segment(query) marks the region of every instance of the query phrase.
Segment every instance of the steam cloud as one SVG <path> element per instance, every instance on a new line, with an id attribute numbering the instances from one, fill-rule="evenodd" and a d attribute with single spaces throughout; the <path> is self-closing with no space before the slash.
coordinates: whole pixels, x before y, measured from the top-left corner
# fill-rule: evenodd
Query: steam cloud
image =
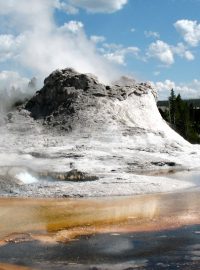
<path id="1" fill-rule="evenodd" d="M 37 82 L 36 78 L 32 78 L 29 82 L 28 78 L 22 77 L 16 72 L 8 71 L 4 71 L 0 73 L 0 109 L 1 119 L 4 113 L 11 108 L 14 103 L 17 102 L 23 101 L 27 98 L 32 96 L 36 90 L 37 88 Z"/>
<path id="2" fill-rule="evenodd" d="M 38 84 L 38 88 L 42 86 L 43 79 L 56 69 L 61 68 L 71 67 L 80 72 L 87 73 L 92 73 L 98 76 L 99 80 L 107 84 L 118 76 L 119 72 L 112 64 L 97 52 L 95 43 L 88 38 L 85 32 L 83 23 L 78 21 L 67 21 L 63 26 L 58 26 L 55 20 L 54 13 L 56 9 L 62 9 L 62 4 L 66 1 L 50 0 L 34 0 L 34 1 L 20 0 L 16 1 L 8 0 L 6 1 L 0 1 L 0 17 L 2 30 L 0 36 L 0 61 L 7 69 L 0 72 L 0 111 L 4 110 L 19 97 L 24 95 L 28 90 L 28 95 L 33 94 L 34 90 L 26 87 L 31 77 L 37 77 Z M 122 0 L 117 6 L 112 1 L 112 6 L 109 6 L 110 11 L 118 10 L 126 1 Z"/>
<path id="3" fill-rule="evenodd" d="M 31 77 L 36 76 L 41 82 L 49 73 L 58 68 L 72 67 L 80 72 L 87 73 L 92 73 L 98 76 L 101 82 L 108 82 L 108 78 L 107 74 L 109 74 L 109 80 L 115 79 L 119 72 L 108 61 L 98 54 L 94 43 L 87 36 L 84 30 L 84 26 L 82 22 L 74 21 L 70 21 L 61 26 L 57 26 L 54 15 L 55 8 L 58 8 L 58 1 L 52 0 L 36 0 L 32 1 L 22 0 L 15 1 L 9 0 L 0 2 L 0 13 L 1 21 L 6 23 L 2 23 L 2 30 L 3 34 L 0 35 L 0 54 L 1 62 L 5 62 L 11 71 L 4 71 L 0 73 L 0 80 L 6 74 L 8 82 L 7 89 L 10 86 L 9 81 L 16 77 L 15 89 L 21 88 L 26 80 Z M 20 82 L 20 75 L 16 73 L 16 67 L 22 76 Z M 1 86 L 1 91 L 6 88 Z M 18 82 L 19 86 L 16 86 L 16 82 Z"/>

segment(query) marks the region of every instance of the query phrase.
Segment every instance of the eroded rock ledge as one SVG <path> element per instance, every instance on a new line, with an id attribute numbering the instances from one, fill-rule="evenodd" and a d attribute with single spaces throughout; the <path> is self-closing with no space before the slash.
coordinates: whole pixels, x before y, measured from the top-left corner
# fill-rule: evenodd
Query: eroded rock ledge
<path id="1" fill-rule="evenodd" d="M 84 123 L 85 126 L 90 126 L 105 120 L 106 112 L 104 116 L 101 114 L 102 104 L 108 103 L 117 100 L 121 102 L 125 100 L 132 95 L 142 96 L 151 92 L 156 96 L 156 91 L 147 83 L 136 83 L 133 79 L 132 83 L 129 82 L 125 85 L 119 81 L 113 86 L 104 85 L 98 82 L 97 78 L 95 76 L 88 74 L 81 74 L 71 69 L 67 68 L 62 70 L 57 70 L 50 74 L 44 81 L 44 86 L 41 90 L 37 92 L 35 96 L 27 102 L 25 109 L 31 112 L 31 116 L 35 119 L 44 119 L 44 125 L 59 126 L 63 129 L 68 131 L 74 128 L 79 123 Z M 109 111 L 111 118 L 114 118 L 111 111 Z"/>
<path id="2" fill-rule="evenodd" d="M 79 171 L 75 169 L 69 171 L 64 173 L 58 172 L 46 172 L 40 173 L 40 177 L 45 178 L 49 178 L 54 180 L 65 181 L 79 182 L 90 181 L 94 181 L 99 179 L 98 177 L 94 175 L 90 175 L 87 173 Z"/>

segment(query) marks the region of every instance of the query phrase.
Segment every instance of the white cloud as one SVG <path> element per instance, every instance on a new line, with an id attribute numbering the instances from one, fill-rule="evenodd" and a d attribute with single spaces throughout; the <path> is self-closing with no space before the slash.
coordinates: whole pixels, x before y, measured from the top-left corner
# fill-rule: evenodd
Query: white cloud
<path id="1" fill-rule="evenodd" d="M 184 56 L 187 60 L 191 61 L 195 59 L 194 55 L 189 51 L 187 51 L 189 50 L 185 51 Z"/>
<path id="2" fill-rule="evenodd" d="M 155 42 L 150 44 L 149 48 L 148 49 L 147 55 L 150 57 L 156 58 L 166 65 L 170 65 L 174 63 L 174 56 L 172 51 L 169 45 L 166 43 L 160 40 L 158 40 Z"/>
<path id="3" fill-rule="evenodd" d="M 120 44 L 112 43 L 104 43 L 103 46 L 105 49 L 112 51 L 113 49 L 113 51 L 118 50 L 124 49 L 122 48 L 124 47 Z"/>
<path id="4" fill-rule="evenodd" d="M 194 47 L 199 45 L 200 41 L 200 25 L 197 21 L 187 20 L 178 20 L 174 25 L 176 29 L 181 35 L 183 38 L 189 45 Z"/>
<path id="5" fill-rule="evenodd" d="M 62 2 L 66 2 L 72 6 L 73 6 L 76 8 L 80 8 L 84 9 L 89 12 L 96 13 L 112 13 L 117 11 L 123 8 L 124 5 L 128 3 L 128 0 L 100 0 L 96 1 L 92 0 L 70 0 L 66 1 L 62 1 Z"/>
<path id="6" fill-rule="evenodd" d="M 56 0 L 36 0 L 32 1 L 22 0 L 15 1 L 11 0 L 6 1 L 0 1 L 0 15 L 6 15 L 8 24 L 13 27 L 13 33 L 18 33 L 15 35 L 5 36 L 1 36 L 3 41 L 0 46 L 0 54 L 3 54 L 5 59 L 10 58 L 13 62 L 13 66 L 17 66 L 21 70 L 28 72 L 34 76 L 43 78 L 55 69 L 60 68 L 72 67 L 73 68 L 80 72 L 93 73 L 98 76 L 101 81 L 107 82 L 114 79 L 118 76 L 118 71 L 116 67 L 108 61 L 99 53 L 97 51 L 95 43 L 88 38 L 84 30 L 83 23 L 76 21 L 71 21 L 58 28 L 54 19 L 54 10 L 58 3 Z"/>
<path id="7" fill-rule="evenodd" d="M 144 31 L 144 35 L 148 38 L 152 37 L 153 38 L 159 38 L 160 36 L 161 35 L 157 32 L 149 31 Z"/>
<path id="8" fill-rule="evenodd" d="M 73 33 L 77 33 L 78 32 L 82 29 L 83 29 L 84 26 L 82 22 L 78 21 L 72 21 L 74 20 L 70 21 L 67 23 L 66 23 L 61 27 L 60 28 L 61 31 L 65 31 L 67 30 Z"/>
<path id="9" fill-rule="evenodd" d="M 160 100 L 168 98 L 170 94 L 170 90 L 173 88 L 176 94 L 181 94 L 182 98 L 200 98 L 200 80 L 195 79 L 192 81 L 188 83 L 176 83 L 168 79 L 162 82 L 161 81 L 155 82 L 151 82 L 154 87 L 158 90 L 158 95 Z"/>
<path id="10" fill-rule="evenodd" d="M 138 57 L 139 55 L 140 49 L 137 47 L 123 47 L 122 45 L 114 44 L 104 44 L 104 48 L 102 51 L 105 58 L 112 62 L 116 63 L 120 65 L 126 65 L 126 60 L 127 56 Z"/>
<path id="11" fill-rule="evenodd" d="M 55 3 L 55 7 L 58 9 L 62 10 L 68 14 L 74 15 L 78 13 L 79 11 L 79 9 L 75 7 L 74 6 L 67 3 L 63 1 L 56 0 Z"/>
<path id="12" fill-rule="evenodd" d="M 195 59 L 195 58 L 191 51 L 188 50 L 186 46 L 182 43 L 178 43 L 177 46 L 172 47 L 172 52 L 173 50 L 174 54 L 176 54 L 183 58 L 184 58 L 189 61 L 191 61 Z"/>
<path id="13" fill-rule="evenodd" d="M 159 76 L 160 75 L 160 71 L 154 71 L 153 75 L 154 73 L 154 76 Z"/>
<path id="14" fill-rule="evenodd" d="M 100 43 L 101 43 L 105 41 L 107 39 L 103 36 L 92 35 L 90 38 L 92 42 L 97 43 L 95 44 Z"/>
<path id="15" fill-rule="evenodd" d="M 7 15 L 6 20 L 7 18 L 7 25 L 9 25 L 15 27 L 14 32 L 24 31 L 29 29 L 32 28 L 37 31 L 41 30 L 50 30 L 53 24 L 53 9 L 55 6 L 55 0 L 42 0 L 44 1 L 36 0 L 32 1 L 22 0 L 18 0 L 17 2 L 12 0 L 9 0 L 5 1 L 0 1 L 0 15 Z"/>
<path id="16" fill-rule="evenodd" d="M 162 82 L 161 81 L 154 83 L 154 85 L 158 91 L 169 91 L 173 88 L 175 88 L 175 83 L 172 81 L 168 79 Z"/>
<path id="17" fill-rule="evenodd" d="M 22 35 L 16 36 L 9 34 L 10 35 L 5 34 L 1 34 L 3 35 L 0 35 L 0 62 L 2 62 L 6 61 L 15 57 L 17 57 L 17 53 L 22 44 L 23 44 L 24 40 L 24 36 Z"/>
<path id="18" fill-rule="evenodd" d="M 131 28 L 130 30 L 131 32 L 135 32 L 137 30 L 135 28 Z"/>
<path id="19" fill-rule="evenodd" d="M 155 58 L 162 62 L 163 63 L 168 66 L 172 65 L 175 61 L 175 55 L 177 55 L 182 58 L 187 59 L 185 60 L 191 61 L 195 59 L 195 57 L 192 53 L 192 52 L 188 50 L 186 46 L 182 43 L 179 43 L 175 46 L 170 45 L 160 40 L 158 40 L 155 42 L 150 44 L 150 45 L 147 52 L 147 56 L 150 57 Z"/>
<path id="20" fill-rule="evenodd" d="M 116 63 L 120 65 L 125 65 L 125 57 L 123 53 L 119 52 L 113 52 L 115 53 L 110 53 L 104 54 L 104 57 L 110 61 Z"/>
<path id="21" fill-rule="evenodd" d="M 0 35 L 0 46 L 1 50 L 5 50 L 6 51 L 8 50 L 13 46 L 14 42 L 14 36 L 12 35 Z"/>
<path id="22" fill-rule="evenodd" d="M 1 72 L 0 73 L 0 81 L 1 89 L 13 89 L 11 88 L 19 89 L 17 88 L 23 89 L 28 85 L 29 79 L 25 77 L 22 77 L 18 72 L 8 71 L 3 71 Z"/>

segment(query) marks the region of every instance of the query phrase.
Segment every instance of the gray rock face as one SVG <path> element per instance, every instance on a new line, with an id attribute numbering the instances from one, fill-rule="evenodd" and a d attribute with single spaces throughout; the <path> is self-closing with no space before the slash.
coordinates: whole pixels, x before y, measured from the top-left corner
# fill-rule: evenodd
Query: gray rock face
<path id="1" fill-rule="evenodd" d="M 98 112 L 99 112 L 100 104 L 107 102 L 116 100 L 123 101 L 127 99 L 131 95 L 144 95 L 151 91 L 155 94 L 155 93 L 149 84 L 145 83 L 136 83 L 134 80 L 132 85 L 129 80 L 126 86 L 123 78 L 123 84 L 118 84 L 111 86 L 106 86 L 98 82 L 97 78 L 88 74 L 81 74 L 71 69 L 65 69 L 61 70 L 56 70 L 44 80 L 44 86 L 41 90 L 37 92 L 35 96 L 27 102 L 25 109 L 31 112 L 31 116 L 35 119 L 44 119 L 44 124 L 52 126 L 59 126 L 60 128 L 68 131 L 72 129 L 79 123 L 84 123 L 85 126 L 91 126 L 91 120 L 94 124 L 105 120 L 100 118 Z"/>
<path id="2" fill-rule="evenodd" d="M 71 69 L 67 69 L 63 70 L 56 70 L 48 77 L 44 80 L 44 87 L 27 103 L 26 108 L 31 111 L 32 116 L 36 119 L 43 117 L 46 117 L 51 115 L 56 116 L 56 113 L 64 113 L 71 114 L 76 112 L 83 104 L 87 96 L 107 96 L 106 87 L 98 83 L 96 79 L 88 76 L 84 74 L 80 74 Z M 79 105 L 76 104 L 79 103 Z"/>
<path id="3" fill-rule="evenodd" d="M 45 177 L 47 178 L 49 177 L 54 180 L 63 181 L 81 182 L 88 181 L 94 181 L 99 179 L 98 177 L 94 175 L 90 175 L 84 172 L 79 171 L 75 169 L 74 169 L 64 173 L 58 172 L 60 173 L 52 172 L 54 173 L 49 172 L 41 174 L 41 177 Z"/>

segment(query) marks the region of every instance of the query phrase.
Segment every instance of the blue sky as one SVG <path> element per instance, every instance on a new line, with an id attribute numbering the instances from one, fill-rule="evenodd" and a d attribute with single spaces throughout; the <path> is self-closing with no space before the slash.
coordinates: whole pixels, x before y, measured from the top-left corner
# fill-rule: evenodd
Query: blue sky
<path id="1" fill-rule="evenodd" d="M 100 80 L 107 83 L 121 75 L 128 75 L 142 81 L 150 81 L 158 89 L 160 99 L 167 98 L 172 87 L 184 97 L 200 98 L 200 53 L 199 49 L 200 43 L 200 0 L 101 0 L 97 1 L 91 0 L 36 0 L 32 1 L 20 0 L 8 0 L 0 3 L 0 83 L 5 87 L 19 84 L 21 88 L 31 77 L 36 76 L 40 81 L 56 68 L 72 67 L 81 72 L 88 72 L 96 74 Z"/>

